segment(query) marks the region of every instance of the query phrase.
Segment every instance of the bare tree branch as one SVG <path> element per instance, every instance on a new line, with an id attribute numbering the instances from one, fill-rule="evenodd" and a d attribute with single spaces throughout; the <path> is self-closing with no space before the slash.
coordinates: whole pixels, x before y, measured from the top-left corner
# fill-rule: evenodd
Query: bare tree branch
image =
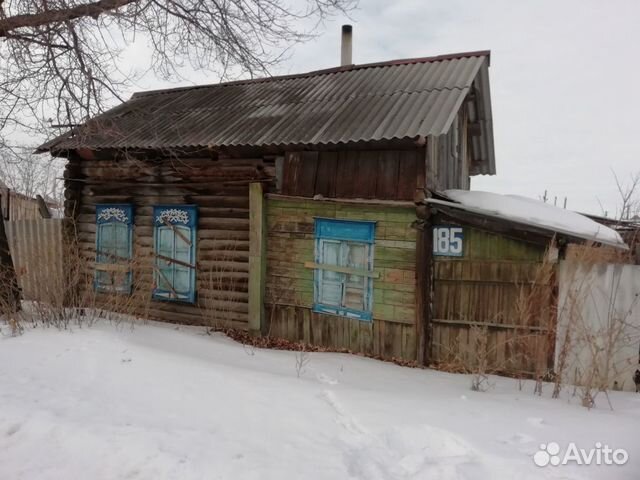
<path id="1" fill-rule="evenodd" d="M 100 0 L 96 2 L 66 8 L 54 9 L 50 10 L 46 8 L 39 13 L 18 15 L 0 20 L 0 37 L 5 37 L 12 31 L 24 28 L 32 28 L 44 26 L 59 22 L 66 22 L 84 17 L 89 17 L 96 19 L 105 12 L 112 11 L 139 0 Z"/>
<path id="2" fill-rule="evenodd" d="M 184 75 L 196 71 L 208 72 L 214 81 L 267 74 L 285 58 L 292 45 L 312 38 L 321 22 L 330 15 L 351 10 L 357 0 L 0 0 L 0 153 L 14 159 L 16 151 L 11 144 L 34 145 L 59 132 L 51 130 L 51 124 L 70 125 L 80 124 L 111 106 L 132 89 L 141 76 L 151 72 L 169 81 L 184 80 Z M 140 44 L 148 45 L 152 52 L 135 62 L 124 63 L 122 59 Z"/>
<path id="3" fill-rule="evenodd" d="M 618 220 L 629 220 L 640 214 L 640 172 L 629 175 L 626 181 L 622 181 L 618 176 L 615 171 L 612 171 L 619 197 L 619 211 L 617 214 Z"/>

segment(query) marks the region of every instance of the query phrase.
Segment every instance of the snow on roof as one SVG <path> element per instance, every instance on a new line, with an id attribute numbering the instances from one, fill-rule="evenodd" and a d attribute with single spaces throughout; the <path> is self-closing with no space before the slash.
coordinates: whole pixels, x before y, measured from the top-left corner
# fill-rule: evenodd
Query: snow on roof
<path id="1" fill-rule="evenodd" d="M 444 195 L 455 202 L 459 203 L 464 210 L 546 229 L 557 233 L 564 234 L 613 246 L 618 248 L 629 249 L 618 232 L 575 212 L 550 205 L 541 201 L 517 195 L 504 195 L 482 191 L 446 190 Z M 455 206 L 455 204 L 430 199 L 430 203 L 444 203 Z"/>

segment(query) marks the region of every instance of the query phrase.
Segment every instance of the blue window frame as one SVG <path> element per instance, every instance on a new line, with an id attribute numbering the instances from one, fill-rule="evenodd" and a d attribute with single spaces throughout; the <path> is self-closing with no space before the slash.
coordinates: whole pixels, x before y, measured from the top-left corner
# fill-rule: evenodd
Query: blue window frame
<path id="1" fill-rule="evenodd" d="M 94 283 L 96 290 L 108 292 L 130 293 L 132 280 L 130 265 L 132 253 L 132 240 L 133 206 L 128 204 L 102 204 L 96 206 L 96 254 L 95 277 Z"/>
<path id="2" fill-rule="evenodd" d="M 315 218 L 315 263 L 320 266 L 314 270 L 314 312 L 337 315 L 363 320 L 371 321 L 373 278 L 369 275 L 373 270 L 373 256 L 375 232 L 375 222 Z"/>
<path id="3" fill-rule="evenodd" d="M 153 212 L 154 222 L 154 250 L 155 256 L 153 297 L 158 299 L 194 303 L 196 298 L 196 241 L 197 219 L 197 207 L 192 205 L 181 206 L 171 205 L 154 206 Z"/>

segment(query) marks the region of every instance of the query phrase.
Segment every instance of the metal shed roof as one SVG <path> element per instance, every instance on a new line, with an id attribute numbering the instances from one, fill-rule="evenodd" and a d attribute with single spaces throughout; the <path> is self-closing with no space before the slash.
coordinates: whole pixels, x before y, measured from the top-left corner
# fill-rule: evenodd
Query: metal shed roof
<path id="1" fill-rule="evenodd" d="M 494 173 L 493 137 L 488 78 L 489 51 L 482 51 L 341 67 L 302 74 L 183 88 L 136 93 L 126 102 L 89 121 L 81 127 L 58 137 L 39 147 L 38 151 L 59 151 L 84 147 L 93 149 L 122 148 L 158 149 L 188 147 L 323 145 L 436 136 L 446 133 L 468 93 L 473 87 L 479 96 L 481 136 L 474 140 L 477 159 L 484 167 L 479 173 Z"/>

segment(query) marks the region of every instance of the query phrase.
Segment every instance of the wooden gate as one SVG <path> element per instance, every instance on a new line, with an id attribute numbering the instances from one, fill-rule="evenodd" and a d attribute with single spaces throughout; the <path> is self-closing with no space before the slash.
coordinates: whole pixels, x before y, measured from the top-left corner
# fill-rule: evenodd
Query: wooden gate
<path id="1" fill-rule="evenodd" d="M 439 252 L 434 246 L 433 267 L 433 300 L 430 336 L 430 361 L 439 364 L 450 364 L 451 369 L 472 370 L 482 361 L 487 366 L 488 372 L 530 375 L 542 375 L 551 365 L 553 354 L 552 338 L 554 265 L 544 261 L 545 246 L 512 239 L 466 226 L 450 224 L 444 228 L 454 227 L 455 235 L 459 240 L 451 239 L 453 244 L 449 251 Z M 438 241 L 436 229 L 433 237 Z"/>

